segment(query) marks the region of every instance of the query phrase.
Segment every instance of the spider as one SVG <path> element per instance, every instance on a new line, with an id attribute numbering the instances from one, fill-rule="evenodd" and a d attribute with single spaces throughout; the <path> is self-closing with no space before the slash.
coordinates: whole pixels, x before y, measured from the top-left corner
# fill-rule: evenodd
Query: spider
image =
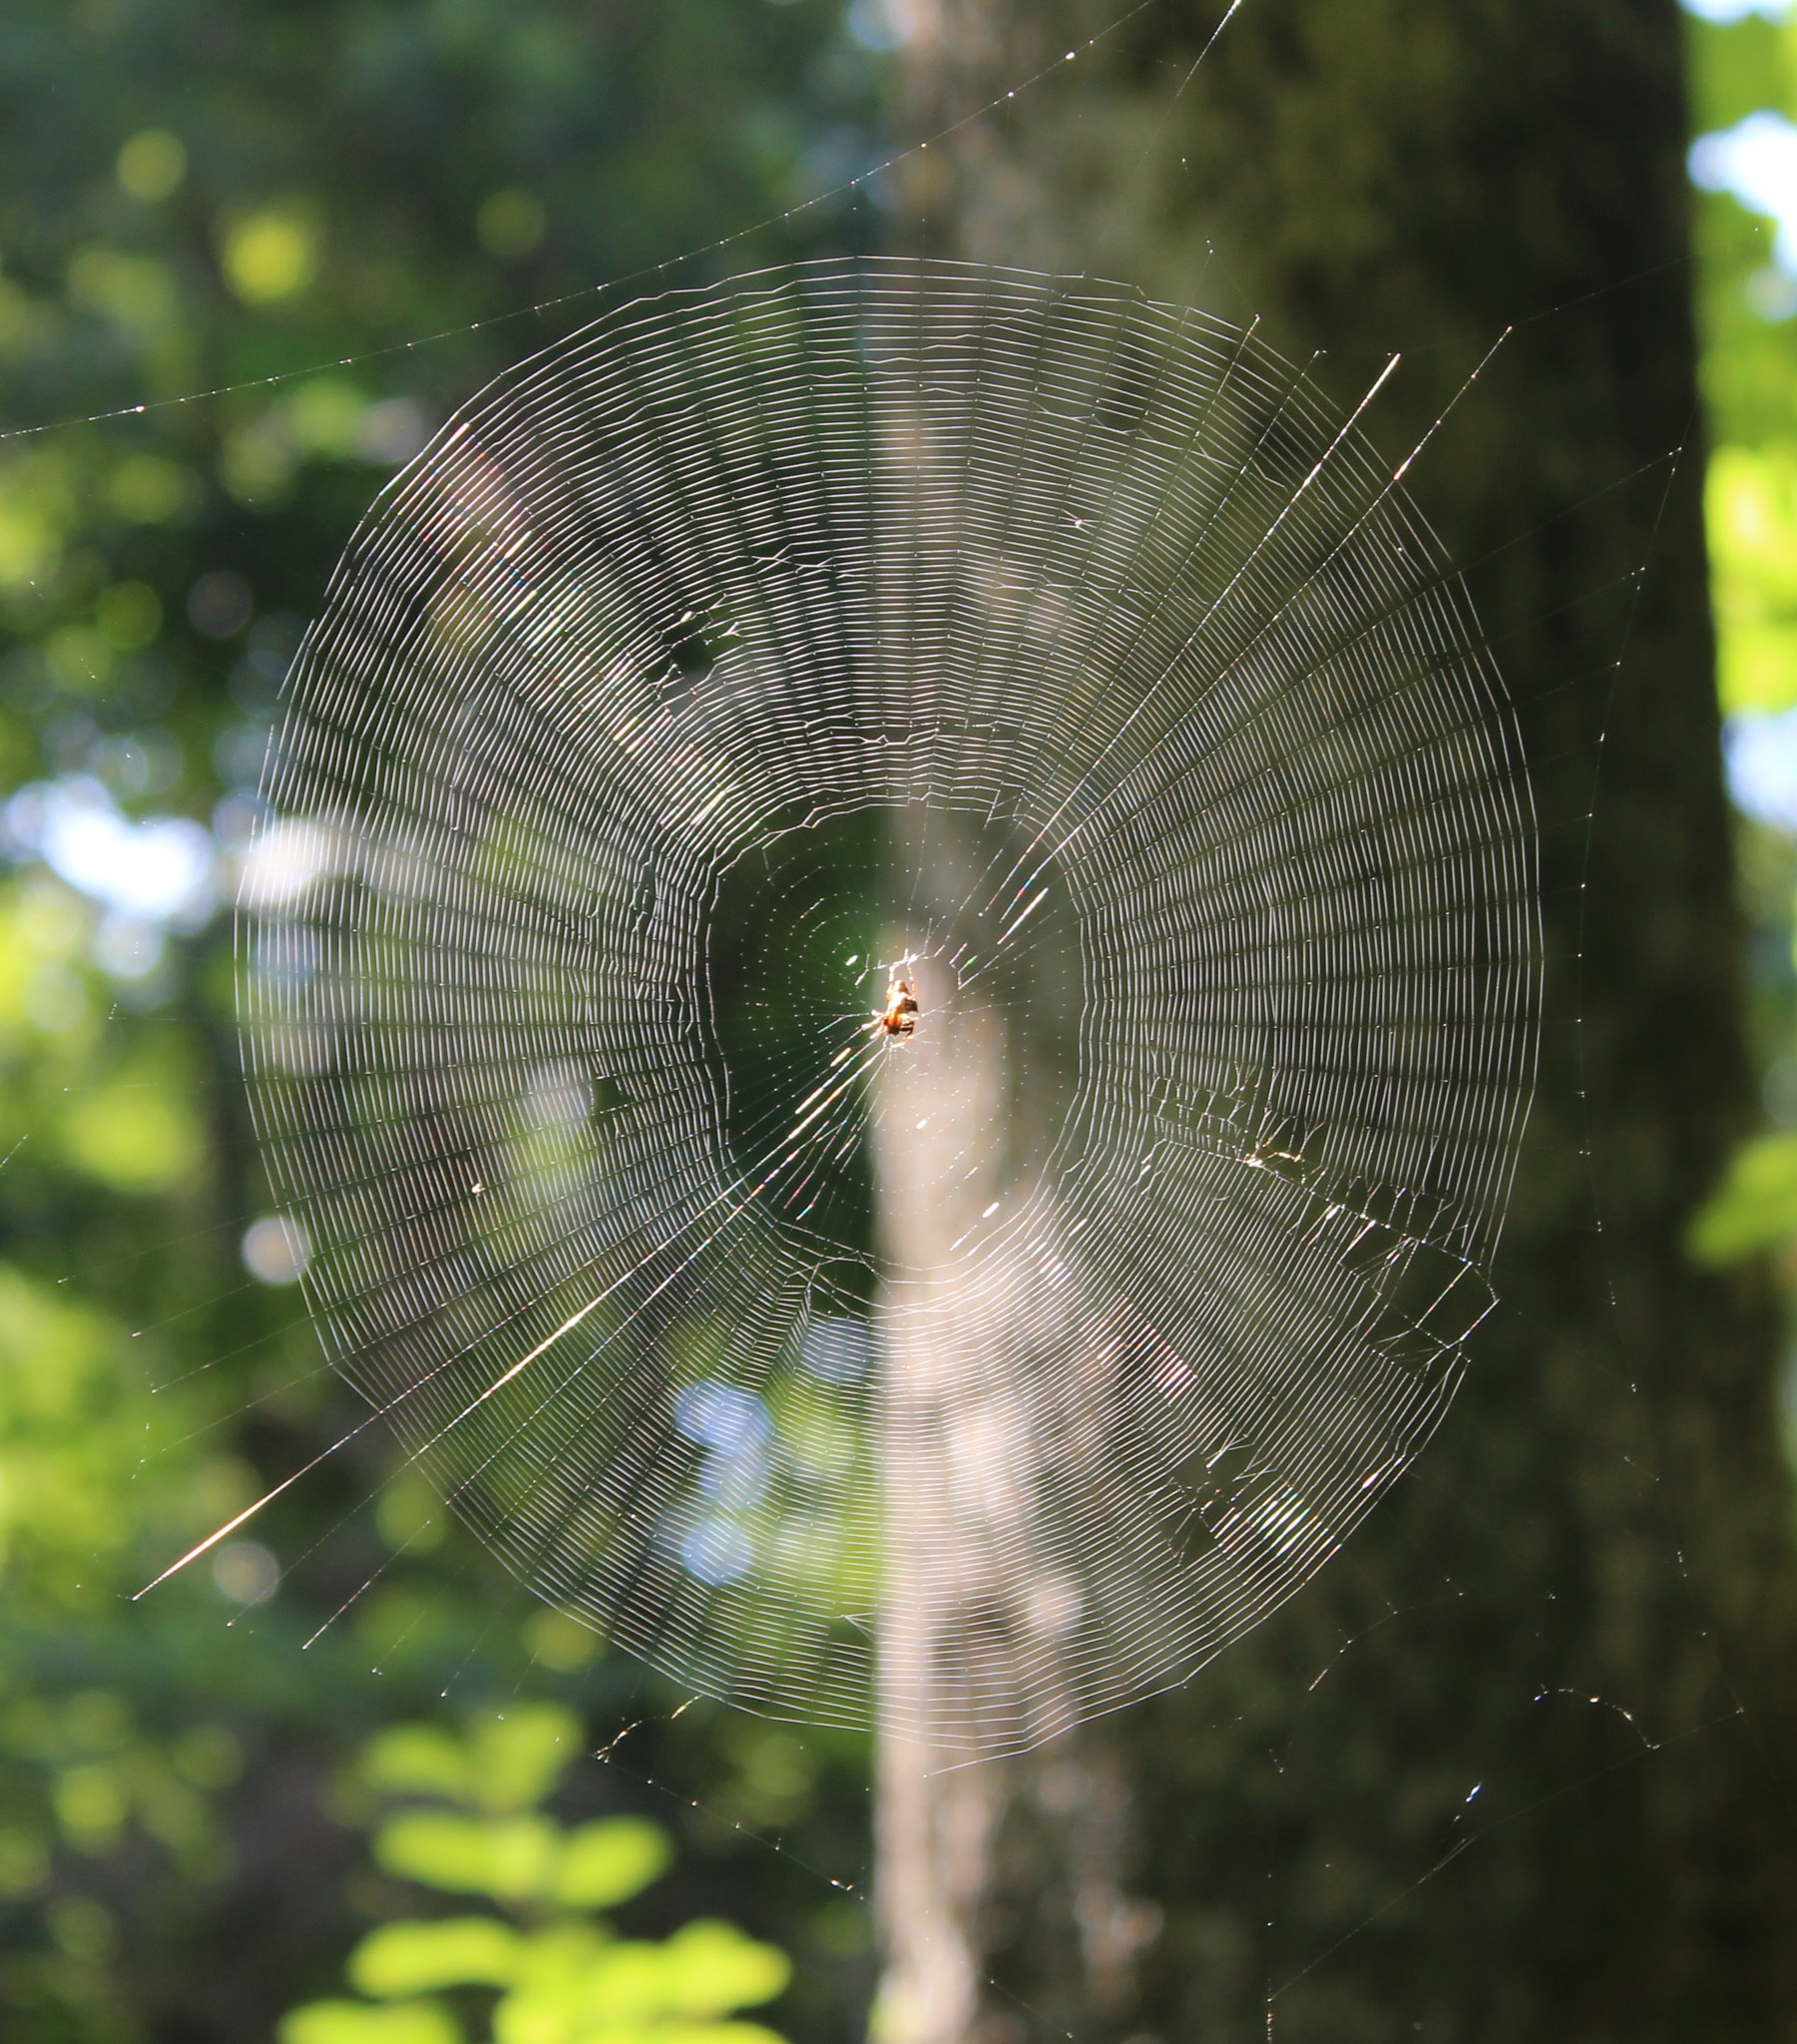
<path id="1" fill-rule="evenodd" d="M 909 979 L 895 974 L 889 982 L 887 1004 L 883 1011 L 876 1011 L 870 1024 L 870 1033 L 877 1035 L 882 1032 L 890 1039 L 908 1039 L 915 1031 L 919 1009 L 914 985 Z"/>

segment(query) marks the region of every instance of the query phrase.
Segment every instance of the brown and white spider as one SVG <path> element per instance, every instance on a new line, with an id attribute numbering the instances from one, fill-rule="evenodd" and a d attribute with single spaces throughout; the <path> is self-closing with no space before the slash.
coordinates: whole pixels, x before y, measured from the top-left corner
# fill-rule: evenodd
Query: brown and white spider
<path id="1" fill-rule="evenodd" d="M 908 978 L 895 974 L 889 983 L 886 1008 L 882 1011 L 875 1011 L 869 1027 L 872 1034 L 884 1033 L 890 1039 L 908 1039 L 915 1031 L 919 1010 L 915 987 Z"/>

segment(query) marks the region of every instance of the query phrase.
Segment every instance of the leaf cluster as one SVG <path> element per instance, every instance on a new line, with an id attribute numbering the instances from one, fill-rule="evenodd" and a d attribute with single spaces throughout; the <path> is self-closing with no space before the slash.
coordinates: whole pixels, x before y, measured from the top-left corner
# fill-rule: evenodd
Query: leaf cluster
<path id="1" fill-rule="evenodd" d="M 377 1798 L 426 1798 L 383 1814 L 373 1832 L 372 1855 L 384 1872 L 432 1890 L 484 1896 L 493 1907 L 480 1914 L 394 1919 L 368 1933 L 349 1956 L 347 1978 L 362 1998 L 316 2001 L 288 2013 L 279 2027 L 280 2044 L 467 2044 L 481 2002 L 492 2044 L 779 2044 L 772 2031 L 735 2015 L 779 1996 L 791 1973 L 783 1954 L 719 1920 L 690 1921 L 663 1940 L 620 1937 L 600 1913 L 628 1902 L 668 1870 L 674 1855 L 666 1831 L 641 1817 L 615 1816 L 564 1827 L 538 1807 L 578 1747 L 578 1722 L 555 1706 L 528 1706 L 476 1723 L 460 1739 L 431 1724 L 394 1727 L 368 1744 L 359 1766 L 360 1785 Z"/>

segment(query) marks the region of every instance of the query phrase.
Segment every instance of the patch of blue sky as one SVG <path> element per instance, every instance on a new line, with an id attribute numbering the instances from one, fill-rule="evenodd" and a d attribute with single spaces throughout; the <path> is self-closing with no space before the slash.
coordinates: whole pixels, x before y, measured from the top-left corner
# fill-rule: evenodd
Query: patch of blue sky
<path id="1" fill-rule="evenodd" d="M 116 912 L 145 921 L 192 929 L 204 922 L 215 906 L 216 848 L 210 832 L 189 818 L 165 815 L 133 820 L 123 813 L 107 788 L 88 775 L 71 775 L 57 780 L 32 783 L 16 791 L 0 811 L 0 851 L 16 859 L 38 856 L 69 885 Z"/>
<path id="2" fill-rule="evenodd" d="M 771 1419 L 759 1398 L 739 1388 L 711 1379 L 702 1379 L 682 1389 L 675 1400 L 674 1415 L 676 1428 L 690 1442 L 728 1455 L 760 1448 L 772 1433 Z"/>
<path id="3" fill-rule="evenodd" d="M 681 1557 L 690 1575 L 710 1586 L 719 1587 L 739 1580 L 753 1564 L 754 1549 L 746 1534 L 732 1520 L 719 1514 L 701 1518 L 687 1531 L 681 1542 Z"/>
<path id="4" fill-rule="evenodd" d="M 1714 24 L 1727 25 L 1757 14 L 1772 20 L 1783 20 L 1791 11 L 1792 0 L 1680 0 L 1685 11 L 1698 18 Z"/>
<path id="5" fill-rule="evenodd" d="M 1691 178 L 1702 190 L 1728 193 L 1748 210 L 1775 222 L 1774 257 L 1781 270 L 1797 276 L 1797 126 L 1780 113 L 1760 109 L 1729 129 L 1698 136 L 1689 149 L 1688 165 Z"/>
<path id="6" fill-rule="evenodd" d="M 1724 756 L 1729 791 L 1736 805 L 1749 816 L 1780 829 L 1797 834 L 1797 709 L 1775 715 L 1738 715 L 1728 720 L 1724 734 Z"/>

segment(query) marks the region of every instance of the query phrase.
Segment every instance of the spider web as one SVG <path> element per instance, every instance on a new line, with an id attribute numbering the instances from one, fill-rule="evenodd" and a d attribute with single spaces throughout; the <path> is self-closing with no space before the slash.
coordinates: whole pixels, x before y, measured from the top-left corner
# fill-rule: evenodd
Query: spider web
<path id="1" fill-rule="evenodd" d="M 1186 1678 L 1322 1567 L 1413 1458 L 1451 1400 L 1479 1319 L 1533 1078 L 1539 993 L 1534 821 L 1511 716 L 1457 577 L 1365 436 L 1250 330 L 1095 281 L 871 258 L 800 265 L 626 305 L 532 358 L 475 397 L 378 503 L 349 548 L 294 670 L 264 788 L 275 815 L 248 862 L 238 994 L 256 1123 L 330 1357 L 498 1558 L 548 1600 L 693 1688 L 777 1717 L 884 1728 L 958 1755 L 1011 1751 Z M 874 1024 L 901 974 L 921 1004 L 909 1039 Z"/>

